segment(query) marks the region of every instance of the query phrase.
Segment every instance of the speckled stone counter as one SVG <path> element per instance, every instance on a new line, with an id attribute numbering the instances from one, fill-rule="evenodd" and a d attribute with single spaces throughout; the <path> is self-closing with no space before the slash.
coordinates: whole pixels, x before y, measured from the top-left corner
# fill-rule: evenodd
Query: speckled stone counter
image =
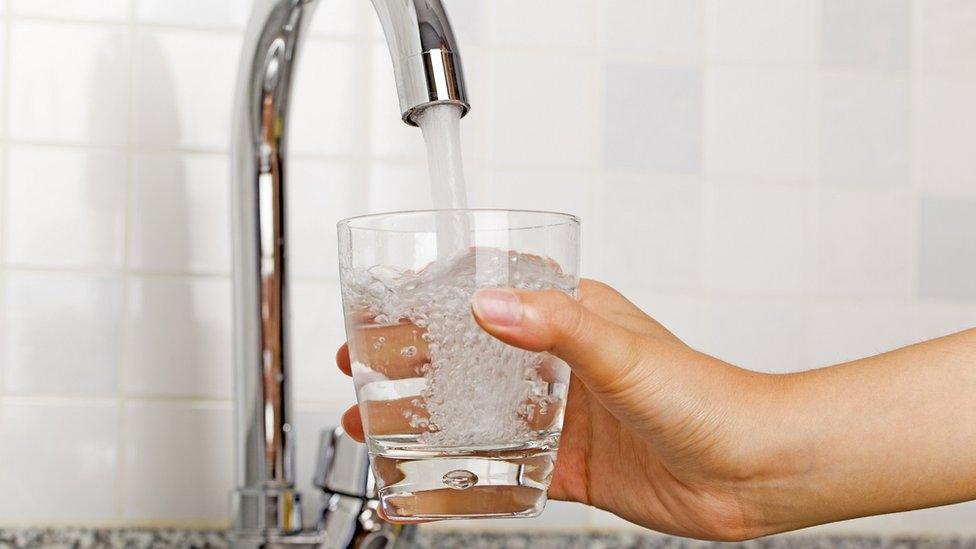
<path id="1" fill-rule="evenodd" d="M 805 549 L 976 549 L 976 538 L 929 538 L 856 536 L 848 537 L 804 536 L 779 536 L 744 543 L 726 544 L 703 542 L 649 534 L 627 533 L 597 533 L 591 532 L 561 533 L 519 532 L 504 533 L 421 531 L 414 545 L 419 548 L 458 549 L 645 549 L 723 548 L 764 549 L 790 548 Z M 221 531 L 182 531 L 161 529 L 113 530 L 67 529 L 0 529 L 0 549 L 29 548 L 102 549 L 183 548 L 227 547 L 227 536 Z"/>

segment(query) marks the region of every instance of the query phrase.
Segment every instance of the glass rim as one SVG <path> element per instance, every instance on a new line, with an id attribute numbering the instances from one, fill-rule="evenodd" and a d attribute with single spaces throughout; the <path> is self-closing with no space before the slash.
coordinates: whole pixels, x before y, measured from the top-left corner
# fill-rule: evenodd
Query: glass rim
<path id="1" fill-rule="evenodd" d="M 402 232 L 406 233 L 431 232 L 361 226 L 355 224 L 385 218 L 395 218 L 416 215 L 432 215 L 440 213 L 464 213 L 468 214 L 489 213 L 506 213 L 527 214 L 556 217 L 555 221 L 548 223 L 543 222 L 522 227 L 496 228 L 484 230 L 525 230 L 555 227 L 574 224 L 579 225 L 581 221 L 579 215 L 547 210 L 496 208 L 464 208 L 462 209 L 423 209 L 380 212 L 360 215 L 347 218 L 338 221 L 336 226 L 340 230 L 346 229 L 360 231 L 388 232 L 393 233 Z"/>

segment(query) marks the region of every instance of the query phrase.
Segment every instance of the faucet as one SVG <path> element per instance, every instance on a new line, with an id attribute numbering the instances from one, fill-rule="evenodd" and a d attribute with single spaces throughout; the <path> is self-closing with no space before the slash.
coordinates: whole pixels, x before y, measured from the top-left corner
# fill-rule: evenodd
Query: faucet
<path id="1" fill-rule="evenodd" d="M 292 415 L 289 333 L 288 272 L 288 241 L 286 231 L 286 148 L 290 94 L 296 60 L 317 0 L 255 0 L 243 43 L 234 114 L 232 156 L 232 207 L 234 271 L 233 276 L 236 463 L 231 540 L 238 547 L 308 546 L 313 547 L 391 547 L 412 528 L 391 525 L 379 520 L 365 448 L 339 430 L 322 432 L 315 483 L 322 491 L 323 508 L 312 525 L 303 525 L 301 496 L 295 488 L 295 428 Z M 469 109 L 458 49 L 446 14 L 440 0 L 372 0 L 390 49 L 403 122 L 416 126 L 415 115 L 432 104 L 455 103 L 465 115 Z"/>

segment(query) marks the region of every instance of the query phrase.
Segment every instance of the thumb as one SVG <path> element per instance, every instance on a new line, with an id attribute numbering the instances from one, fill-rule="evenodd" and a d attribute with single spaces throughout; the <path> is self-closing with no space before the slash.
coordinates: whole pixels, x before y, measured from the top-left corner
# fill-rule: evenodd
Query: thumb
<path id="1" fill-rule="evenodd" d="M 642 346 L 641 338 L 627 329 L 608 321 L 584 307 L 565 293 L 554 290 L 532 292 L 506 289 L 485 289 L 477 292 L 473 298 L 472 309 L 477 323 L 490 334 L 509 345 L 536 352 L 546 351 L 566 361 L 580 379 L 594 392 L 608 394 L 628 386 L 628 381 L 640 365 Z"/>

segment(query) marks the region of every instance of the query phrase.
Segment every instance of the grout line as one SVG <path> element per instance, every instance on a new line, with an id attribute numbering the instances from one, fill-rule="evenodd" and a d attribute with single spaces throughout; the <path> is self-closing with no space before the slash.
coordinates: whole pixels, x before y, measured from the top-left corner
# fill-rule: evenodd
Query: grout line
<path id="1" fill-rule="evenodd" d="M 700 115 L 699 174 L 699 213 L 697 246 L 698 244 L 698 273 L 697 288 L 688 292 L 702 304 L 707 304 L 715 297 L 706 273 L 710 271 L 707 267 L 708 263 L 710 243 L 709 235 L 711 227 L 710 214 L 711 194 L 715 185 L 713 180 L 714 176 L 707 168 L 709 164 L 707 152 L 707 120 L 708 90 L 707 63 L 710 35 L 714 30 L 712 4 L 706 0 L 701 0 L 701 33 L 699 45 L 701 93 L 700 106 Z M 703 323 L 702 318 L 696 323 Z"/>
<path id="2" fill-rule="evenodd" d="M 109 395 L 95 395 L 56 393 L 15 393 L 4 397 L 8 402 L 20 404 L 57 405 L 76 405 L 83 404 L 103 406 L 118 406 L 122 403 L 151 404 L 191 405 L 217 407 L 231 406 L 234 400 L 230 395 L 224 398 L 202 395 L 169 395 L 137 394 L 125 396 Z"/>
<path id="3" fill-rule="evenodd" d="M 128 4 L 129 11 L 127 29 L 128 65 L 126 103 L 127 114 L 125 148 L 125 168 L 126 172 L 124 184 L 123 216 L 122 279 L 121 288 L 119 341 L 116 388 L 117 407 L 116 470 L 116 486 L 115 501 L 117 518 L 122 520 L 124 513 L 125 475 L 125 448 L 126 408 L 124 398 L 129 326 L 128 309 L 130 276 L 128 270 L 130 264 L 131 218 L 131 204 L 133 192 L 134 161 L 133 157 L 134 131 L 134 114 L 135 64 L 134 60 L 136 0 L 130 0 Z"/>
<path id="4" fill-rule="evenodd" d="M 54 139 L 45 141 L 40 140 L 17 138 L 5 138 L 0 140 L 0 144 L 19 147 L 55 148 L 60 149 L 76 149 L 84 151 L 103 152 L 112 152 L 130 149 L 140 153 L 151 154 L 183 154 L 206 155 L 227 155 L 229 150 L 223 149 L 172 146 L 174 147 L 128 144 L 107 144 L 78 141 L 65 141 Z"/>
<path id="5" fill-rule="evenodd" d="M 362 123 L 358 125 L 361 135 L 357 135 L 359 154 L 354 155 L 352 166 L 353 172 L 353 177 L 359 178 L 360 183 L 356 187 L 358 206 L 367 211 L 369 210 L 371 179 L 371 152 L 373 145 L 373 101 L 372 97 L 374 74 L 374 48 L 368 21 L 365 17 L 365 10 L 356 10 L 356 33 L 365 41 L 358 55 L 360 59 L 359 68 L 362 72 L 358 77 L 361 81 L 362 89 L 370 92 L 360 95 L 360 103 L 354 106 L 361 109 Z M 296 160 L 302 157 L 296 155 Z"/>
<path id="6" fill-rule="evenodd" d="M 130 1 L 129 14 L 125 19 L 100 19 L 77 17 L 64 17 L 44 15 L 10 14 L 10 19 L 14 22 L 68 25 L 100 28 L 131 29 L 137 26 L 141 28 L 201 33 L 211 35 L 217 35 L 240 34 L 244 32 L 244 26 L 198 25 L 184 24 L 173 22 L 135 21 L 135 9 Z"/>
<path id="7" fill-rule="evenodd" d="M 5 290 L 6 286 L 6 260 L 8 243 L 9 211 L 9 148 L 4 143 L 0 143 L 0 189 L 0 351 L 7 346 L 3 344 L 5 340 L 6 300 Z M 3 38 L 3 59 L 2 92 L 2 105 L 0 105 L 0 123 L 2 127 L 0 138 L 6 141 L 10 131 L 10 103 L 12 47 L 10 15 L 9 16 L 10 5 L 2 16 Z M 0 401 L 2 401 L 5 391 L 5 358 L 4 353 L 0 352 Z"/>
<path id="8" fill-rule="evenodd" d="M 204 280 L 230 280 L 232 274 L 228 271 L 214 272 L 173 271 L 133 269 L 123 270 L 51 267 L 22 265 L 8 265 L 6 271 L 24 274 L 84 275 L 93 276 L 127 276 L 135 278 L 154 279 L 170 279 L 183 281 Z M 295 282 L 312 283 L 333 283 L 339 280 L 336 274 L 293 274 L 290 279 Z"/>
<path id="9" fill-rule="evenodd" d="M 908 83 L 907 129 L 908 133 L 908 203 L 908 250 L 909 287 L 907 291 L 917 309 L 920 305 L 919 291 L 920 285 L 920 224 L 921 216 L 920 212 L 923 187 L 918 168 L 919 158 L 919 137 L 916 128 L 916 110 L 920 81 L 917 72 L 922 56 L 922 47 L 923 9 L 919 1 L 912 4 L 910 35 L 909 65 L 911 70 Z"/>
<path id="10" fill-rule="evenodd" d="M 227 530 L 230 526 L 229 521 L 201 519 L 191 519 L 187 520 L 175 519 L 152 520 L 144 519 L 114 519 L 52 520 L 45 516 L 11 520 L 0 518 L 0 529 L 17 530 L 23 528 L 29 530 L 35 530 L 39 528 L 74 530 L 80 528 L 95 530 L 103 530 L 116 528 L 133 530 L 144 529 L 166 529 L 200 531 L 216 531 Z"/>
<path id="11" fill-rule="evenodd" d="M 121 276 L 128 275 L 151 278 L 230 278 L 230 271 L 187 271 L 156 269 L 101 268 L 97 267 L 50 266 L 31 264 L 8 263 L 5 270 L 28 274 L 75 274 L 95 276 Z"/>
<path id="12" fill-rule="evenodd" d="M 128 19 L 100 19 L 77 17 L 64 17 L 44 15 L 10 14 L 9 18 L 17 23 L 52 24 L 115 29 L 134 28 L 160 32 L 172 31 L 177 32 L 204 34 L 208 36 L 240 36 L 245 32 L 246 22 L 232 25 L 200 25 L 168 21 L 137 20 L 133 7 Z M 374 37 L 360 33 L 349 35 L 316 33 L 309 33 L 306 39 L 314 42 L 372 44 L 383 41 L 383 37 Z"/>

